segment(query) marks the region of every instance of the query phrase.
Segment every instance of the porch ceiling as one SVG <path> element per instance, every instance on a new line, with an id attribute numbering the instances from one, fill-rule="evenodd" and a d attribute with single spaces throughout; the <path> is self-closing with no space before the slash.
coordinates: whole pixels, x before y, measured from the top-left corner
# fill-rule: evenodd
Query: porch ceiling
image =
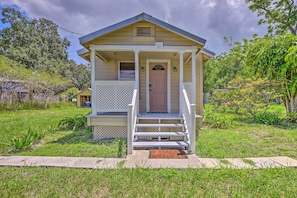
<path id="1" fill-rule="evenodd" d="M 97 51 L 96 54 L 98 57 L 105 61 L 114 60 L 112 59 L 119 60 L 134 60 L 134 52 L 130 51 Z M 139 54 L 139 58 L 142 59 L 165 59 L 178 60 L 179 58 L 179 53 L 175 52 L 140 52 Z M 191 54 L 190 52 L 186 52 L 185 54 L 184 52 L 184 60 L 186 60 Z"/>

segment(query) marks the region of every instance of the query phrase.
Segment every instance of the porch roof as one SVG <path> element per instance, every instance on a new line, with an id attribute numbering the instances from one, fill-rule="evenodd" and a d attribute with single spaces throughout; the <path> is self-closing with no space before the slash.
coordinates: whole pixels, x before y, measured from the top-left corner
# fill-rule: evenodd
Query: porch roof
<path id="1" fill-rule="evenodd" d="M 124 27 L 143 20 L 147 21 L 164 28 L 189 39 L 202 45 L 206 44 L 206 40 L 200 37 L 183 30 L 167 23 L 151 16 L 145 13 L 141 13 L 141 14 L 123 21 L 107 27 L 94 32 L 86 35 L 79 38 L 81 44 L 83 44 L 96 38 L 107 34 L 113 31 Z"/>

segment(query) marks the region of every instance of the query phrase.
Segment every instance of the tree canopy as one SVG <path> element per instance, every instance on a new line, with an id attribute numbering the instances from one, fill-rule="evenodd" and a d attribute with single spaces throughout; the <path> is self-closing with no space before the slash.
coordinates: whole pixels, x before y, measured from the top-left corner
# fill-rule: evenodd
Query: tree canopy
<path id="1" fill-rule="evenodd" d="M 268 33 L 271 34 L 275 34 L 282 35 L 280 34 L 290 33 L 294 35 L 297 35 L 297 6 L 294 0 L 245 0 L 249 5 L 249 9 L 254 12 L 257 12 L 258 16 L 263 17 L 259 20 L 258 24 L 268 24 Z"/>
<path id="2" fill-rule="evenodd" d="M 297 37 L 293 35 L 282 35 L 275 37 L 267 37 L 256 39 L 254 44 L 250 46 L 246 58 L 246 63 L 248 66 L 252 75 L 256 77 L 268 77 L 268 79 L 273 80 L 279 85 L 276 91 L 280 94 L 284 103 L 286 107 L 287 113 L 292 112 L 297 112 L 297 103 L 296 99 L 297 93 L 297 52 Z"/>
<path id="3" fill-rule="evenodd" d="M 16 61 L 28 69 L 36 73 L 41 74 L 41 73 L 49 75 L 53 79 L 63 78 L 66 82 L 72 81 L 72 85 L 65 83 L 64 91 L 71 86 L 75 86 L 79 89 L 84 89 L 90 86 L 90 70 L 87 65 L 82 64 L 78 65 L 72 60 L 68 60 L 68 47 L 70 46 L 70 42 L 65 38 L 61 38 L 57 28 L 59 27 L 50 20 L 44 18 L 36 19 L 30 19 L 14 8 L 8 7 L 6 8 L 2 8 L 2 16 L 1 20 L 3 24 L 8 24 L 8 26 L 0 30 L 0 55 L 2 55 Z"/>

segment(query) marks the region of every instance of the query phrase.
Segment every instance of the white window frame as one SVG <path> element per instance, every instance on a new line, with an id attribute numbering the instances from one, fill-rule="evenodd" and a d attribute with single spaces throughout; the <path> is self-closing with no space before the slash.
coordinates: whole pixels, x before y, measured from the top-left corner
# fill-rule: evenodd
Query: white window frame
<path id="1" fill-rule="evenodd" d="M 135 81 L 135 75 L 136 75 L 135 68 L 135 61 L 118 61 L 118 80 L 121 81 Z M 134 63 L 134 73 L 135 71 L 134 76 L 134 78 L 121 78 L 120 73 L 121 69 L 120 71 L 120 67 L 121 63 Z"/>

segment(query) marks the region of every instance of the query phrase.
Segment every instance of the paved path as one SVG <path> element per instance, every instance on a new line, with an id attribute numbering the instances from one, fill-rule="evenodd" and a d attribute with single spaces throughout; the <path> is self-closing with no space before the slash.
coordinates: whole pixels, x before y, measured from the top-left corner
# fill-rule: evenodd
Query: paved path
<path id="1" fill-rule="evenodd" d="M 188 159 L 149 159 L 149 151 L 134 150 L 132 155 L 129 155 L 125 158 L 98 158 L 76 157 L 56 157 L 34 156 L 0 156 L 0 166 L 18 166 L 16 167 L 25 166 L 58 167 L 85 168 L 100 169 L 130 168 L 142 167 L 145 168 L 221 168 L 221 167 L 238 169 L 245 168 L 251 168 L 255 169 L 260 168 L 294 167 L 297 167 L 297 160 L 287 157 L 271 157 L 249 158 L 227 158 L 223 159 L 207 158 L 200 158 L 195 155 L 188 155 Z"/>

